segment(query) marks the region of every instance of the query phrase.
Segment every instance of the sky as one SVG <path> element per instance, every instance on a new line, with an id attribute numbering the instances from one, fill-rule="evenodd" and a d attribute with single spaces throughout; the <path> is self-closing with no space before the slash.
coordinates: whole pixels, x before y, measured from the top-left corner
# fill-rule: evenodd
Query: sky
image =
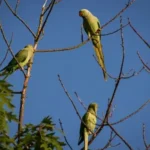
<path id="1" fill-rule="evenodd" d="M 81 116 L 86 112 L 73 93 L 76 91 L 86 106 L 95 101 L 99 105 L 98 116 L 102 117 L 107 107 L 108 99 L 111 98 L 115 85 L 115 81 L 110 77 L 106 83 L 103 79 L 103 75 L 101 70 L 93 58 L 94 51 L 91 42 L 89 42 L 85 45 L 72 51 L 49 53 L 37 53 L 35 54 L 33 66 L 28 86 L 26 104 L 25 102 L 24 124 L 30 123 L 37 124 L 46 116 L 50 115 L 58 128 L 60 128 L 58 119 L 60 118 L 63 124 L 65 134 L 71 146 L 75 149 L 80 149 L 82 146 L 77 145 L 79 134 L 80 120 L 67 96 L 65 94 L 61 86 L 57 76 L 59 74 L 65 86 L 73 100 Z M 107 22 L 114 16 L 127 4 L 128 0 L 112 0 L 91 0 L 93 1 L 81 0 L 72 1 L 70 0 L 63 0 L 55 6 L 49 18 L 44 31 L 44 37 L 39 43 L 37 49 L 43 50 L 68 47 L 78 45 L 81 41 L 80 27 L 83 19 L 78 16 L 79 9 L 85 8 L 89 10 L 100 19 L 101 25 L 103 25 Z M 110 120 L 111 123 L 119 120 L 134 111 L 150 98 L 149 88 L 150 78 L 150 74 L 143 70 L 139 75 L 129 79 L 122 80 L 117 90 L 113 104 L 116 107 Z M 142 138 L 142 124 L 145 123 L 147 140 L 150 144 L 150 124 L 149 115 L 150 105 L 148 105 L 136 115 L 120 124 L 115 125 L 114 127 L 127 142 L 135 149 L 144 149 L 144 146 Z M 26 28 L 11 14 L 4 2 L 1 3 L 0 10 L 0 22 L 2 25 L 8 39 L 9 41 L 13 32 L 12 48 L 14 53 L 16 53 L 26 45 L 35 43 L 34 42 L 33 38 Z M 131 68 L 138 72 L 141 69 L 142 65 L 137 55 L 137 50 L 146 62 L 150 63 L 150 59 L 149 58 L 150 52 L 148 48 L 132 30 L 129 26 L 123 29 L 125 48 L 125 62 L 123 70 L 123 73 L 128 73 Z M 150 43 L 149 36 L 149 28 L 150 24 L 149 15 L 149 11 L 150 0 L 136 0 L 135 3 L 122 14 L 123 24 L 127 24 L 127 18 L 130 18 L 131 23 L 142 36 Z M 113 76 L 118 77 L 122 55 L 120 32 L 119 32 L 109 36 L 102 36 L 103 53 L 104 53 L 107 72 Z M 18 10 L 19 17 L 20 15 L 35 33 L 37 29 L 39 16 L 41 11 L 41 7 L 45 0 L 38 0 L 26 1 L 21 0 Z M 106 127 L 98 136 L 90 146 L 90 148 L 94 150 L 102 148 L 106 143 L 110 134 L 110 130 Z M 18 91 L 22 90 L 22 85 L 24 80 L 22 72 L 18 70 L 9 77 L 8 80 L 13 86 L 13 91 Z M 119 28 L 119 17 L 102 30 L 102 34 L 111 32 Z M 1 35 L 0 36 L 0 62 L 6 53 L 7 47 Z M 121 142 L 121 145 L 111 149 L 120 150 L 127 150 L 127 146 L 117 137 L 112 144 L 114 145 Z M 15 95 L 12 103 L 16 106 L 15 113 L 19 113 L 20 95 Z M 15 133 L 17 129 L 16 123 L 11 123 L 10 128 L 11 136 Z M 0 69 L 4 67 L 11 60 L 12 56 L 9 54 L 2 66 L 0 66 Z M 14 9 L 15 5 L 15 1 L 8 0 L 10 4 Z M 84 39 L 88 38 L 84 32 Z M 67 145 L 63 150 L 68 150 Z M 62 141 L 64 136 L 60 134 Z"/>

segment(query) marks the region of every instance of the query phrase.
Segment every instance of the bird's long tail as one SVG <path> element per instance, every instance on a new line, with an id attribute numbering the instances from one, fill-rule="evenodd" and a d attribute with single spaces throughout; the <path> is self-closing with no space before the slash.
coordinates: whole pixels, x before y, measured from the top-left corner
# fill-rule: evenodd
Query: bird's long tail
<path id="1" fill-rule="evenodd" d="M 84 150 L 88 150 L 88 132 L 86 131 L 86 127 L 84 130 Z"/>
<path id="2" fill-rule="evenodd" d="M 94 48 L 98 62 L 102 69 L 103 73 L 103 75 L 106 82 L 107 80 L 107 74 L 104 62 L 104 58 L 102 50 L 102 46 L 99 42 L 96 47 L 95 45 Z"/>

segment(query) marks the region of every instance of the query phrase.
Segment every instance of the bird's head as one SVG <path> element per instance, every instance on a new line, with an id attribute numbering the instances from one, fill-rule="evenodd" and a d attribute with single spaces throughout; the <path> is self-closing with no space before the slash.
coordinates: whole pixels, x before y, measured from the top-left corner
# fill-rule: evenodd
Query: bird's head
<path id="1" fill-rule="evenodd" d="M 27 45 L 23 48 L 33 48 L 33 47 L 30 43 L 29 45 Z"/>
<path id="2" fill-rule="evenodd" d="M 96 112 L 97 112 L 98 106 L 98 104 L 96 103 L 91 103 L 88 107 L 88 109 L 92 109 Z"/>
<path id="3" fill-rule="evenodd" d="M 25 49 L 34 51 L 33 47 L 30 43 L 29 45 L 27 45 L 24 47 Z"/>
<path id="4" fill-rule="evenodd" d="M 85 18 L 90 14 L 92 13 L 88 10 L 86 9 L 81 9 L 79 12 L 79 16 L 83 17 L 84 18 Z"/>

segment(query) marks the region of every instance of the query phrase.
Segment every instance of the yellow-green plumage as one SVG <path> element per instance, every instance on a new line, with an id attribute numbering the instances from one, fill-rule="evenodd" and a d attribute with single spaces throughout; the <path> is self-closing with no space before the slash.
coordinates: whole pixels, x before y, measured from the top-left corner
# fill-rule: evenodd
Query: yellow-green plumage
<path id="1" fill-rule="evenodd" d="M 16 62 L 15 58 L 11 58 L 13 59 L 8 63 L 8 65 L 1 70 L 0 71 L 0 76 L 5 76 L 4 79 L 5 79 L 15 71 L 20 68 L 17 62 L 18 61 L 21 67 L 24 67 L 26 64 L 27 66 L 27 64 L 33 55 L 34 50 L 32 45 L 28 45 L 26 46 L 15 55 L 16 59 L 18 60 Z"/>
<path id="2" fill-rule="evenodd" d="M 97 120 L 96 118 L 98 106 L 99 105 L 95 103 L 91 103 L 89 106 L 87 111 L 82 118 L 82 121 L 87 125 L 85 126 L 81 121 L 80 130 L 80 134 L 78 144 L 79 146 L 84 140 L 84 150 L 88 150 L 88 135 L 91 134 L 91 131 L 94 131 L 96 124 Z"/>
<path id="3" fill-rule="evenodd" d="M 104 57 L 102 49 L 101 39 L 100 34 L 100 23 L 97 17 L 94 16 L 91 12 L 86 9 L 82 9 L 79 11 L 79 15 L 83 18 L 83 25 L 84 29 L 87 34 L 89 38 L 91 38 L 93 45 L 96 55 L 98 62 L 102 69 L 105 81 L 106 79 L 107 81 L 107 75 L 104 61 Z"/>

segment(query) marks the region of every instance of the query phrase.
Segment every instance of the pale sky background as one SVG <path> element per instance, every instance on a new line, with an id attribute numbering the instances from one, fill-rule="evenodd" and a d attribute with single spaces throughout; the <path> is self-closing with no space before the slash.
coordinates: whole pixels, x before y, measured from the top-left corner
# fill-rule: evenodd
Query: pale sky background
<path id="1" fill-rule="evenodd" d="M 65 132 L 69 142 L 74 149 L 76 150 L 81 148 L 77 145 L 79 133 L 80 121 L 69 100 L 65 94 L 57 78 L 57 74 L 59 73 L 69 93 L 72 97 L 80 114 L 83 115 L 85 111 L 76 98 L 74 94 L 75 90 L 77 92 L 82 100 L 87 106 L 92 102 L 97 102 L 99 105 L 98 115 L 102 118 L 102 114 L 106 109 L 108 100 L 111 96 L 115 85 L 115 81 L 109 78 L 107 82 L 104 82 L 102 72 L 92 56 L 94 53 L 91 42 L 75 50 L 71 51 L 51 53 L 36 53 L 27 92 L 27 97 L 25 106 L 24 123 L 29 123 L 38 124 L 46 115 L 51 115 L 58 128 L 59 126 L 58 118 L 62 120 Z M 78 11 L 83 8 L 90 10 L 93 14 L 99 18 L 102 26 L 104 24 L 115 15 L 127 4 L 128 0 L 93 0 L 89 1 L 85 0 L 63 0 L 55 6 L 50 16 L 44 32 L 44 37 L 40 42 L 37 49 L 48 49 L 69 47 L 74 46 L 80 43 L 80 26 L 83 20 L 78 15 Z M 150 85 L 150 75 L 145 70 L 141 74 L 133 78 L 126 80 L 122 80 L 117 91 L 113 105 L 117 106 L 110 121 L 111 122 L 117 121 L 134 111 L 150 98 Z M 150 144 L 150 118 L 149 120 L 150 105 L 148 105 L 138 114 L 118 125 L 113 126 L 134 149 L 144 149 L 144 146 L 142 138 L 142 123 L 146 123 L 147 140 Z M 33 44 L 33 38 L 26 28 L 14 17 L 3 2 L 0 8 L 0 22 L 9 40 L 13 31 L 13 38 L 12 47 L 14 54 L 28 44 Z M 150 52 L 148 48 L 131 29 L 129 26 L 124 29 L 124 38 L 126 54 L 123 72 L 126 73 L 131 69 L 138 71 L 142 66 L 142 65 L 136 53 L 138 50 L 142 57 L 146 62 L 150 63 Z M 123 24 L 127 23 L 127 18 L 129 17 L 133 25 L 146 40 L 150 43 L 149 36 L 150 18 L 149 20 L 150 8 L 149 10 L 150 0 L 136 0 L 136 2 L 122 14 L 123 18 Z M 109 36 L 102 37 L 103 50 L 105 57 L 105 62 L 108 73 L 114 76 L 117 76 L 119 72 L 122 55 L 120 32 Z M 21 0 L 19 5 L 18 14 L 24 19 L 34 32 L 36 32 L 40 12 L 44 0 Z M 98 136 L 89 148 L 95 150 L 104 146 L 110 134 L 110 130 L 106 127 Z M 16 71 L 13 75 L 8 78 L 9 82 L 14 85 L 14 90 L 19 92 L 22 88 L 23 80 L 23 75 L 20 71 Z M 119 18 L 103 29 L 102 33 L 107 33 L 116 30 L 119 26 Z M 1 36 L 0 37 L 0 61 L 2 60 L 7 48 Z M 124 150 L 128 149 L 117 137 L 112 144 L 116 144 L 120 141 L 121 145 L 111 149 L 120 150 Z M 20 95 L 16 95 L 13 100 L 16 107 L 15 112 L 18 113 L 19 107 Z M 10 126 L 12 136 L 16 132 L 17 128 L 16 124 L 12 123 Z M 1 68 L 8 64 L 8 63 L 12 57 L 9 55 Z M 9 0 L 9 3 L 14 7 L 16 1 Z M 66 147 L 63 149 L 67 150 L 70 148 Z M 60 135 L 62 140 L 64 136 Z M 84 36 L 86 40 L 86 34 Z"/>

